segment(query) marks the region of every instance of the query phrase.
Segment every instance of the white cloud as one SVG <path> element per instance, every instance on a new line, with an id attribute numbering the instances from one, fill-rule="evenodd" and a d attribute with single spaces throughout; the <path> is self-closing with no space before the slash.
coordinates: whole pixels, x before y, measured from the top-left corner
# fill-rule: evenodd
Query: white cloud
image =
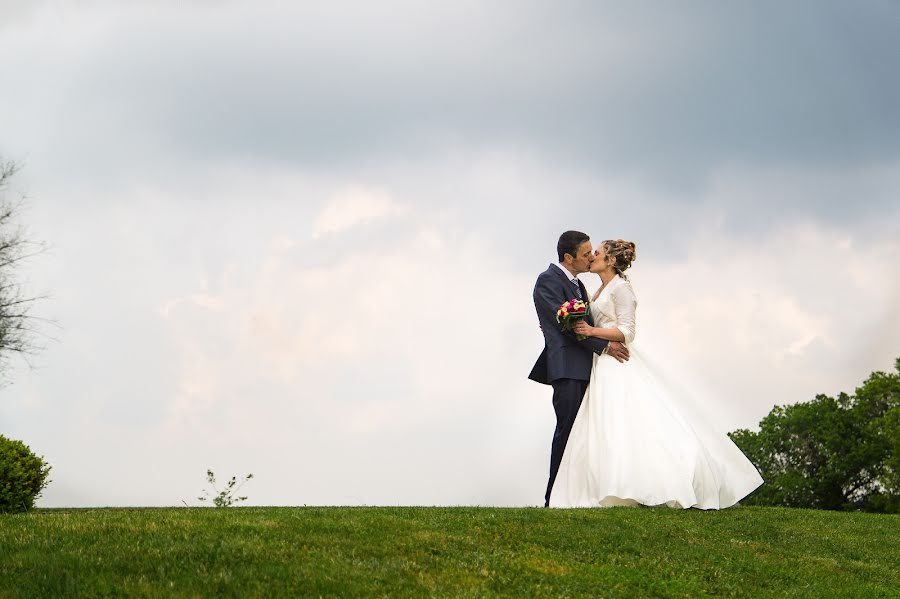
<path id="1" fill-rule="evenodd" d="M 874 368 L 889 369 L 900 342 L 900 320 L 892 307 L 897 297 L 900 283 L 891 275 L 892 265 L 900 261 L 900 243 L 894 240 L 861 242 L 852 249 L 840 246 L 845 234 L 839 229 L 809 225 L 776 228 L 767 234 L 738 239 L 713 232 L 690 239 L 684 259 L 662 263 L 644 259 L 635 263 L 634 283 L 644 300 L 638 310 L 639 319 L 646 323 L 637 341 L 650 343 L 661 357 L 708 398 L 713 417 L 728 429 L 751 426 L 774 405 L 809 400 L 817 394 L 850 391 Z"/>
<path id="2" fill-rule="evenodd" d="M 350 186 L 335 193 L 328 201 L 314 220 L 312 226 L 312 238 L 317 239 L 330 234 L 339 233 L 357 226 L 363 225 L 391 216 L 400 215 L 404 213 L 403 209 L 386 191 L 362 186 Z"/>
<path id="3" fill-rule="evenodd" d="M 554 238 L 535 223 L 517 231 L 523 240 L 514 246 L 465 223 L 479 217 L 485 204 L 477 201 L 454 219 L 422 209 L 392 222 L 377 244 L 349 244 L 338 232 L 311 242 L 284 225 L 295 197 L 339 198 L 346 184 L 287 175 L 267 179 L 275 210 L 255 211 L 252 223 L 240 218 L 259 173 L 218 179 L 200 194 L 218 198 L 219 225 L 178 245 L 175 260 L 166 253 L 173 242 L 160 224 L 139 218 L 145 228 L 111 227 L 124 215 L 111 211 L 108 222 L 90 215 L 48 213 L 82 242 L 63 236 L 56 277 L 68 311 L 58 315 L 68 328 L 41 373 L 20 376 L 0 415 L 56 464 L 44 505 L 173 504 L 195 496 L 207 466 L 222 473 L 254 472 L 257 476 L 247 490 L 253 502 L 278 504 L 395 503 L 533 505 L 540 501 L 553 422 L 549 390 L 524 379 L 542 345 L 531 302 L 532 280 L 550 259 Z M 637 237 L 639 258 L 630 274 L 639 295 L 638 342 L 661 367 L 693 392 L 707 416 L 725 430 L 752 426 L 775 404 L 811 399 L 816 393 L 849 390 L 874 368 L 889 368 L 900 337 L 895 316 L 897 241 L 860 237 L 847 247 L 848 230 L 819 224 L 783 226 L 742 238 L 700 221 L 687 224 L 668 247 Z M 454 162 L 408 173 L 401 196 L 424 193 L 431 181 L 453 177 L 461 189 L 480 189 L 484 197 L 522 197 L 522 188 L 540 195 L 566 176 L 534 162 L 503 176 L 477 160 L 469 172 Z M 199 192 L 190 185 L 178 202 L 177 193 L 162 220 L 199 226 L 209 218 L 208 204 L 187 202 Z M 92 267 L 86 250 L 112 228 L 120 232 L 118 261 L 104 271 Z M 628 207 L 648 202 L 639 189 L 617 183 L 602 190 L 599 196 L 628 197 Z M 138 209 L 161 194 L 143 192 L 131 198 Z M 222 240 L 242 241 L 224 253 L 207 253 Z M 615 234 L 619 226 L 602 211 L 604 230 Z M 86 464 L 100 471 L 85 477 Z M 529 254 L 548 256 L 536 263 Z"/>
<path id="4" fill-rule="evenodd" d="M 35 198 L 26 224 L 56 249 L 26 269 L 38 288 L 54 294 L 45 311 L 64 327 L 34 371 L 15 372 L 0 409 L 3 431 L 24 438 L 55 465 L 44 505 L 172 504 L 195 496 L 207 470 L 257 473 L 247 494 L 260 503 L 537 503 L 542 495 L 553 416 L 547 390 L 524 379 L 541 346 L 530 297 L 533 278 L 552 258 L 555 235 L 568 227 L 637 240 L 640 255 L 632 276 L 640 296 L 638 343 L 704 401 L 712 418 L 724 427 L 751 426 L 774 405 L 850 389 L 872 370 L 891 368 L 900 340 L 897 316 L 897 167 L 895 26 L 874 11 L 833 35 L 845 15 L 799 3 L 775 26 L 764 9 L 704 6 L 664 13 L 581 4 L 457 3 L 121 2 L 6 2 L 0 9 L 0 51 L 17 59 L 0 63 L 0 80 L 15 93 L 0 94 L 1 154 L 27 163 L 19 183 Z"/>

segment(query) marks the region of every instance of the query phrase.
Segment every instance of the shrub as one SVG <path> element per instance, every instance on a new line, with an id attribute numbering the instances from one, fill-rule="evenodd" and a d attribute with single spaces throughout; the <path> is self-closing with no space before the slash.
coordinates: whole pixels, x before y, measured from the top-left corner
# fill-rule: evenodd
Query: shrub
<path id="1" fill-rule="evenodd" d="M 35 455 L 26 444 L 20 441 L 11 439 L 0 435 L 0 513 L 7 512 L 22 512 L 33 508 L 35 501 L 49 481 L 48 476 L 51 467 L 40 457 Z"/>
<path id="2" fill-rule="evenodd" d="M 212 500 L 215 507 L 230 507 L 248 498 L 245 496 L 235 497 L 234 493 L 238 492 L 243 485 L 249 480 L 253 478 L 253 473 L 249 474 L 238 484 L 235 476 L 231 477 L 224 488 L 220 491 L 216 486 L 215 476 L 212 470 L 207 469 L 207 481 L 216 493 Z M 206 501 L 209 497 L 208 491 L 204 490 L 202 496 L 198 497 L 199 500 Z"/>

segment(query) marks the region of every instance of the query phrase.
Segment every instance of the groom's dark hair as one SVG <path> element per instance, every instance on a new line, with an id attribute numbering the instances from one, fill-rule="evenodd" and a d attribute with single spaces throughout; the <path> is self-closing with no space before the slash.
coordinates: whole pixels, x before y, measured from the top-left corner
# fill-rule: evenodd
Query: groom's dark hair
<path id="1" fill-rule="evenodd" d="M 577 231 L 570 230 L 563 233 L 560 237 L 557 246 L 557 250 L 559 262 L 563 262 L 565 254 L 569 254 L 577 258 L 577 251 L 579 246 L 590 239 L 587 234 Z"/>

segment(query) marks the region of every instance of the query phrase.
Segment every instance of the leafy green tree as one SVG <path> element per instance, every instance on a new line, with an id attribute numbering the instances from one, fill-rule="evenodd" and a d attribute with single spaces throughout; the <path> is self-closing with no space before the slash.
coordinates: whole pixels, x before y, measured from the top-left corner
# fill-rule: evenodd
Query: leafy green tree
<path id="1" fill-rule="evenodd" d="M 742 503 L 753 505 L 774 505 L 839 510 L 857 510 L 900 513 L 900 358 L 893 373 L 874 372 L 852 396 L 842 393 L 835 398 L 819 394 L 813 401 L 775 407 L 761 422 L 759 432 L 742 429 L 730 433 L 730 437 L 755 465 L 766 482 Z"/>

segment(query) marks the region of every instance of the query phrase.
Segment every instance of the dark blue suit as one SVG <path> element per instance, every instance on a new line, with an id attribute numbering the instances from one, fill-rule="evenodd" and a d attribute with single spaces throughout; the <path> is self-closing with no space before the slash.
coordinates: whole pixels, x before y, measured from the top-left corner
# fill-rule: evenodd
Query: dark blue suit
<path id="1" fill-rule="evenodd" d="M 564 302 L 577 297 L 576 288 L 558 266 L 551 264 L 549 268 L 538 277 L 534 289 L 533 296 L 538 318 L 545 340 L 545 346 L 529 376 L 531 380 L 553 386 L 553 404 L 557 419 L 551 450 L 550 474 L 544 504 L 548 504 L 552 488 L 570 432 L 587 387 L 591 372 L 594 353 L 601 354 L 608 345 L 608 341 L 590 337 L 579 342 L 573 333 L 566 331 L 556 318 L 557 311 Z M 583 284 L 577 281 L 583 300 L 588 301 L 587 292 Z M 585 321 L 594 325 L 589 313 Z"/>

